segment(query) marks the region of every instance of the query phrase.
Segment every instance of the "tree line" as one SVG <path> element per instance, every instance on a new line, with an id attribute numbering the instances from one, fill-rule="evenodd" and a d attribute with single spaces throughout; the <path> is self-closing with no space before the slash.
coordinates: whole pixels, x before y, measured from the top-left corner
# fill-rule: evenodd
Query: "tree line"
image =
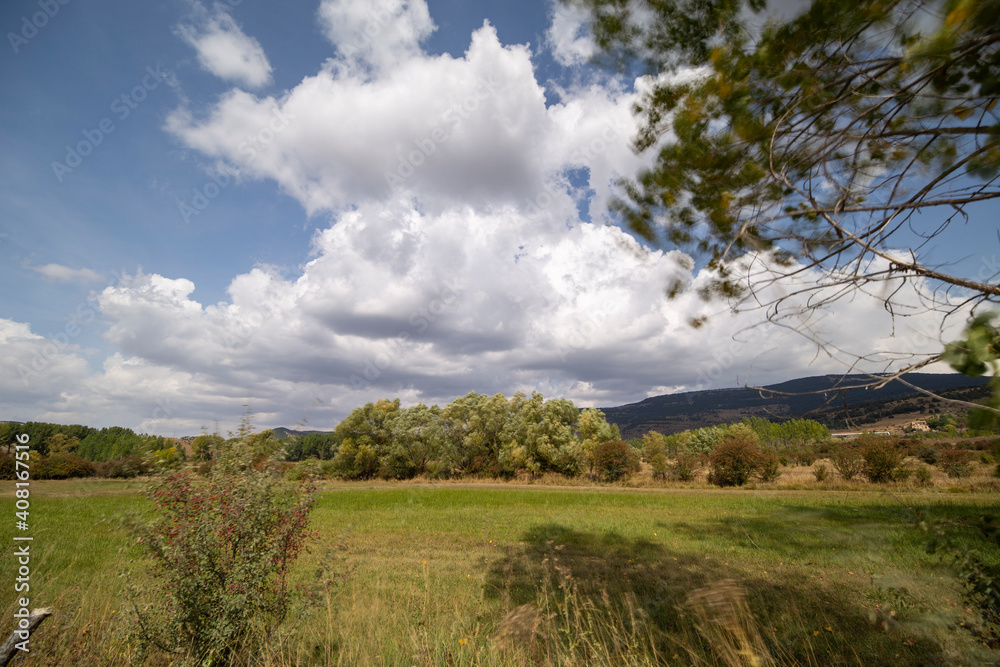
<path id="1" fill-rule="evenodd" d="M 511 478 L 522 475 L 537 476 L 547 473 L 612 481 L 637 471 L 643 458 L 659 470 L 665 460 L 675 461 L 708 454 L 733 431 L 735 425 L 706 427 L 666 436 L 653 431 L 641 440 L 623 442 L 618 427 L 608 422 L 603 412 L 595 408 L 580 409 L 567 399 L 545 399 L 540 393 L 490 396 L 472 392 L 446 405 L 402 407 L 399 399 L 380 399 L 356 408 L 329 433 L 314 433 L 278 441 L 270 430 L 254 433 L 248 415 L 233 438 L 205 433 L 193 440 L 192 459 L 211 462 L 223 444 L 237 439 L 253 443 L 255 448 L 285 462 L 317 461 L 324 475 L 348 480 L 405 479 L 421 476 L 437 479 L 464 477 Z M 142 434 L 120 427 L 103 428 L 30 422 L 0 424 L 0 444 L 13 443 L 15 434 L 26 433 L 37 458 L 59 464 L 58 470 L 108 471 L 110 476 L 123 476 L 123 471 L 139 474 L 158 468 L 175 467 L 185 459 L 185 453 L 164 438 Z M 813 420 L 796 419 L 777 424 L 762 418 L 746 418 L 739 427 L 750 431 L 763 448 L 779 452 L 819 443 L 829 437 L 828 429 Z M 128 460 L 127 469 L 113 465 Z"/>
<path id="2" fill-rule="evenodd" d="M 22 423 L 6 422 L 0 424 L 0 448 L 8 454 L 18 434 L 28 435 L 30 449 L 42 456 L 54 454 L 75 454 L 88 461 L 96 463 L 142 455 L 168 449 L 173 446 L 166 438 L 144 434 L 137 434 L 131 429 L 117 426 L 100 428 L 78 425 L 62 425 L 44 422 L 28 422 Z"/>
<path id="3" fill-rule="evenodd" d="M 546 399 L 534 391 L 531 396 L 519 392 L 509 399 L 500 394 L 492 395 L 470 393 L 444 406 L 419 404 L 406 408 L 401 407 L 399 399 L 382 399 L 354 409 L 330 434 L 308 434 L 285 445 L 286 460 L 293 461 L 315 458 L 329 462 L 326 467 L 332 475 L 346 479 L 365 479 L 375 477 L 403 479 L 425 474 L 433 478 L 465 476 L 510 477 L 523 473 L 536 475 L 552 472 L 573 476 L 594 473 L 599 449 L 607 443 L 622 442 L 618 427 L 608 423 L 603 412 L 592 408 L 580 410 L 568 399 Z"/>
<path id="4" fill-rule="evenodd" d="M 500 478 L 551 473 L 613 481 L 638 470 L 642 459 L 656 466 L 662 459 L 671 461 L 708 454 L 733 431 L 736 425 L 707 427 L 669 435 L 651 432 L 641 440 L 623 442 L 618 427 L 608 422 L 603 412 L 595 408 L 580 409 L 567 399 L 546 400 L 536 391 L 529 397 L 521 392 L 511 397 L 470 393 L 443 407 L 423 405 L 402 408 L 398 400 L 381 399 L 355 409 L 331 433 L 306 435 L 286 441 L 284 452 L 286 461 L 320 460 L 323 474 L 344 479 L 408 479 L 422 474 L 434 479 L 466 476 Z M 736 429 L 750 431 L 765 450 L 777 452 L 796 451 L 830 438 L 826 427 L 812 420 L 796 419 L 777 424 L 761 418 L 746 418 Z"/>

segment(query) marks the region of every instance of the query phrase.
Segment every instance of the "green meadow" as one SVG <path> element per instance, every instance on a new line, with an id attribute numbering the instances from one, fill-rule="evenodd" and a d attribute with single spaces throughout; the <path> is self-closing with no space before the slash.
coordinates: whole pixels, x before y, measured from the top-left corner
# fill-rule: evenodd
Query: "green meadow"
<path id="1" fill-rule="evenodd" d="M 644 489 L 406 483 L 324 484 L 312 516 L 313 541 L 293 572 L 299 600 L 265 654 L 252 657 L 255 665 L 994 665 L 999 659 L 977 608 L 969 604 L 952 563 L 926 551 L 930 535 L 917 524 L 942 527 L 962 546 L 974 548 L 991 564 L 1000 563 L 1000 556 L 975 526 L 980 516 L 999 510 L 996 493 L 929 491 L 902 486 L 799 490 Z M 131 598 L 138 607 L 149 592 L 144 559 L 121 518 L 149 509 L 138 482 L 75 480 L 31 483 L 31 607 L 51 606 L 55 613 L 33 637 L 25 665 L 135 665 L 128 586 L 148 591 Z M 12 626 L 16 561 L 8 556 L 0 560 L 4 634 Z M 2 553 L 13 553 L 13 482 L 0 485 Z M 145 664 L 171 664 L 168 655 L 147 658 Z"/>

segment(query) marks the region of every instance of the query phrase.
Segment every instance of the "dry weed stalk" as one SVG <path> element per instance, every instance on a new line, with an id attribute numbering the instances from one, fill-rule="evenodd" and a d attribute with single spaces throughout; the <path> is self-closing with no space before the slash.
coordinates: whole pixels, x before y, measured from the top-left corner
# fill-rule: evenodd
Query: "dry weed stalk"
<path id="1" fill-rule="evenodd" d="M 688 595 L 686 603 L 695 615 L 695 625 L 698 631 L 708 643 L 712 652 L 724 665 L 732 667 L 775 667 L 778 663 L 773 659 L 759 630 L 757 622 L 747 603 L 745 590 L 734 581 L 727 579 L 694 591 Z"/>

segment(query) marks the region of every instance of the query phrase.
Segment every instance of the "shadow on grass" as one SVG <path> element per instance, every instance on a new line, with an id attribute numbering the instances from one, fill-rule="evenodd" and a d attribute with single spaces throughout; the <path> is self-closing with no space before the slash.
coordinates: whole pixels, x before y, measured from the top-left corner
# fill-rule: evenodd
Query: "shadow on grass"
<path id="1" fill-rule="evenodd" d="M 977 550 L 991 563 L 1000 563 L 1000 550 L 981 530 L 985 516 L 996 518 L 999 508 L 945 505 L 911 508 L 897 503 L 883 504 L 866 503 L 823 507 L 791 504 L 783 505 L 779 516 L 769 512 L 747 518 L 733 512 L 709 522 L 654 522 L 655 527 L 668 530 L 694 544 L 717 545 L 721 542 L 766 552 L 772 560 L 798 563 L 830 561 L 831 549 L 843 549 L 847 553 L 867 555 L 874 551 L 907 555 L 901 560 L 924 561 L 930 564 L 934 559 L 926 554 L 931 534 L 918 528 L 919 523 L 940 527 L 966 547 Z"/>
<path id="2" fill-rule="evenodd" d="M 576 531 L 557 524 L 535 526 L 523 535 L 521 547 L 509 547 L 504 555 L 488 564 L 487 595 L 501 599 L 509 610 L 532 602 L 544 607 L 543 614 L 559 615 L 551 605 L 571 581 L 573 593 L 592 609 L 618 619 L 634 617 L 634 606 L 640 607 L 650 641 L 644 647 L 628 647 L 646 651 L 664 664 L 742 664 L 721 657 L 717 636 L 708 641 L 704 626 L 720 622 L 698 615 L 688 596 L 696 591 L 728 591 L 739 597 L 744 591 L 749 608 L 744 619 L 760 637 L 758 644 L 775 661 L 764 664 L 845 665 L 949 665 L 940 647 L 934 641 L 877 618 L 873 620 L 860 599 L 845 586 L 749 572 L 726 565 L 722 560 L 688 552 L 675 551 L 643 539 L 629 540 L 613 532 L 600 534 Z M 726 589 L 717 586 L 728 580 L 733 580 Z"/>

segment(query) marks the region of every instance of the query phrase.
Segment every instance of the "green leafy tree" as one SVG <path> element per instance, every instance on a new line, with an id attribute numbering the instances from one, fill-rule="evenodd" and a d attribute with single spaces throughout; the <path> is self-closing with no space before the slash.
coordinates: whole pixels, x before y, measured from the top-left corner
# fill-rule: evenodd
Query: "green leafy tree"
<path id="1" fill-rule="evenodd" d="M 82 439 L 77 451 L 79 455 L 88 460 L 98 462 L 122 458 L 134 455 L 145 455 L 149 450 L 145 446 L 147 440 L 130 429 L 121 427 L 108 427 L 92 431 Z"/>
<path id="2" fill-rule="evenodd" d="M 48 437 L 45 442 L 47 449 L 50 454 L 66 454 L 75 453 L 80 444 L 80 440 L 73 436 L 69 436 L 60 432 Z"/>
<path id="3" fill-rule="evenodd" d="M 165 470 L 174 470 L 179 468 L 183 463 L 184 459 L 183 452 L 176 447 L 171 446 L 156 450 L 150 453 L 149 459 L 158 469 Z"/>
<path id="4" fill-rule="evenodd" d="M 756 434 L 761 445 L 777 449 L 783 448 L 783 440 L 779 425 L 761 417 L 754 416 L 744 417 L 741 423 L 752 429 Z"/>
<path id="5" fill-rule="evenodd" d="M 15 452 L 16 438 L 21 432 L 17 430 L 18 424 L 10 422 L 0 423 L 0 446 L 5 454 L 11 454 Z"/>
<path id="6" fill-rule="evenodd" d="M 944 351 L 943 359 L 959 372 L 974 377 L 979 377 L 988 373 L 992 376 L 990 380 L 992 394 L 983 407 L 974 406 L 969 415 L 968 421 L 970 428 L 983 429 L 994 427 L 998 419 L 997 412 L 1000 408 L 1000 329 L 994 323 L 996 319 L 995 313 L 977 315 L 968 325 L 961 340 L 949 344 Z"/>
<path id="7" fill-rule="evenodd" d="M 798 330 L 814 311 L 862 293 L 881 300 L 892 316 L 913 314 L 914 291 L 923 310 L 933 314 L 940 326 L 1000 297 L 996 270 L 956 263 L 968 253 L 962 241 L 974 205 L 1000 198 L 1000 119 L 995 108 L 1000 91 L 1000 11 L 992 0 L 814 0 L 790 18 L 764 17 L 765 0 L 563 0 L 589 8 L 602 59 L 652 75 L 635 108 L 641 125 L 634 148 L 652 153 L 653 165 L 622 184 L 623 194 L 612 207 L 636 234 L 652 242 L 680 247 L 708 265 L 715 277 L 699 291 L 704 298 L 731 298 L 734 307 L 761 307 L 769 320 Z M 972 319 L 966 340 L 942 353 L 923 353 L 914 343 L 890 359 L 892 369 L 901 374 L 943 359 L 963 373 L 994 375 L 994 397 L 986 409 L 995 416 L 1000 408 L 1000 382 L 997 378 L 997 329 L 979 317 Z M 817 331 L 810 331 L 811 340 L 834 351 Z M 677 282 L 667 291 L 675 296 L 689 287 Z M 879 386 L 886 378 L 874 378 L 864 386 Z M 867 351 L 855 351 L 855 360 L 868 359 Z M 960 248 L 951 258 L 941 247 Z"/>
<path id="8" fill-rule="evenodd" d="M 642 438 L 643 446 L 643 459 L 650 465 L 653 478 L 659 480 L 666 480 L 669 470 L 668 447 L 668 438 L 662 434 L 654 431 L 650 431 Z"/>
<path id="9" fill-rule="evenodd" d="M 608 423 L 603 412 L 594 408 L 587 408 L 580 413 L 578 424 L 579 434 L 579 443 L 575 445 L 577 453 L 578 462 L 577 467 L 581 472 L 586 471 L 593 479 L 598 473 L 596 455 L 599 448 L 605 443 L 622 441 L 617 425 Z"/>
<path id="10" fill-rule="evenodd" d="M 336 433 L 312 433 L 301 436 L 288 438 L 283 442 L 286 461 L 299 461 L 310 458 L 315 458 L 323 461 L 332 459 L 336 452 L 340 442 Z"/>
<path id="11" fill-rule="evenodd" d="M 224 440 L 221 435 L 204 433 L 193 440 L 192 447 L 194 458 L 199 461 L 208 461 L 212 460 L 214 453 L 222 444 Z"/>
<path id="12" fill-rule="evenodd" d="M 675 456 L 682 452 L 686 452 L 695 453 L 700 451 L 694 445 L 694 433 L 688 429 L 684 431 L 666 436 L 666 449 L 668 456 Z"/>
<path id="13" fill-rule="evenodd" d="M 505 443 L 505 434 L 511 415 L 511 405 L 501 393 L 492 396 L 470 393 L 457 399 L 442 410 L 439 422 L 442 433 L 442 448 L 439 462 L 442 467 L 455 474 L 494 476 L 500 475 L 499 454 Z"/>
<path id="14" fill-rule="evenodd" d="M 716 446 L 727 434 L 727 428 L 723 426 L 711 426 L 701 428 L 691 432 L 691 436 L 686 445 L 686 449 L 692 453 L 705 454 L 713 450 Z M 753 435 L 755 440 L 757 435 Z"/>
<path id="15" fill-rule="evenodd" d="M 396 478 L 410 477 L 427 472 L 429 461 L 438 456 L 443 440 L 443 434 L 439 422 L 441 410 L 437 405 L 430 407 L 421 403 L 406 409 L 399 410 L 392 422 L 391 433 L 394 444 L 389 454 L 403 467 L 389 475 Z"/>
<path id="16" fill-rule="evenodd" d="M 78 442 L 97 430 L 90 427 L 79 425 L 62 425 L 43 422 L 34 422 L 18 423 L 9 422 L 0 424 L 0 446 L 8 453 L 13 453 L 17 435 L 27 435 L 30 449 L 44 455 L 50 453 L 47 441 L 54 436 L 59 435 L 63 436 L 71 442 L 76 441 Z"/>
<path id="17" fill-rule="evenodd" d="M 579 410 L 567 399 L 557 399 L 546 401 L 540 393 L 534 391 L 530 399 L 520 392 L 510 400 L 511 414 L 504 432 L 505 446 L 498 457 L 501 468 L 511 472 L 523 470 L 535 475 L 550 471 L 573 475 L 579 473 L 579 458 L 576 446 L 575 428 L 579 417 Z"/>
<path id="18" fill-rule="evenodd" d="M 335 429 L 336 436 L 345 441 L 349 439 L 357 446 L 366 446 L 378 457 L 387 455 L 392 448 L 393 440 L 393 423 L 400 410 L 400 400 L 397 398 L 393 400 L 380 399 L 374 403 L 369 403 L 352 411 Z"/>
<path id="19" fill-rule="evenodd" d="M 368 444 L 357 445 L 352 439 L 348 438 L 343 441 L 332 462 L 332 471 L 335 476 L 351 480 L 371 479 L 379 471 L 379 457 Z"/>

